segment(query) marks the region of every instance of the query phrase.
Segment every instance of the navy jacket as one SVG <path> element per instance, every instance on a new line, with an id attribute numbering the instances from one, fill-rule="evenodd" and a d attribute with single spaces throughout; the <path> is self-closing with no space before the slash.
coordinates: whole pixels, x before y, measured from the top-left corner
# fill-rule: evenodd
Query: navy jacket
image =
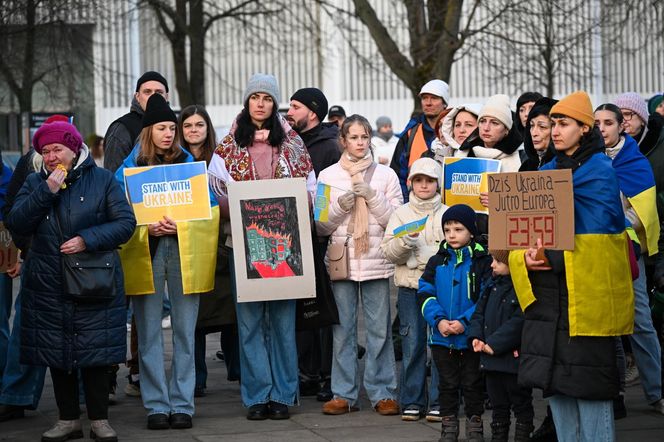
<path id="1" fill-rule="evenodd" d="M 58 213 L 64 241 L 78 235 L 84 239 L 88 251 L 113 250 L 130 239 L 134 231 L 136 221 L 123 192 L 110 171 L 97 167 L 84 147 L 78 164 L 69 174 L 66 181 L 67 187 L 54 194 L 48 188 L 45 172 L 31 174 L 22 187 L 5 222 L 12 233 L 33 236 L 30 253 L 24 263 L 21 292 L 22 301 L 21 346 L 20 363 L 53 367 L 64 370 L 113 364 L 125 361 L 126 345 L 126 316 L 123 275 L 120 261 L 116 251 L 115 297 L 107 303 L 77 304 L 63 294 L 61 284 L 61 239 L 54 215 Z"/>
<path id="2" fill-rule="evenodd" d="M 519 362 L 518 355 L 520 348 L 524 318 L 510 276 L 497 276 L 491 280 L 478 302 L 468 330 L 468 344 L 471 349 L 473 339 L 478 339 L 489 345 L 494 352 L 494 356 L 483 352 L 480 355 L 480 368 L 485 371 L 494 371 L 517 374 Z"/>

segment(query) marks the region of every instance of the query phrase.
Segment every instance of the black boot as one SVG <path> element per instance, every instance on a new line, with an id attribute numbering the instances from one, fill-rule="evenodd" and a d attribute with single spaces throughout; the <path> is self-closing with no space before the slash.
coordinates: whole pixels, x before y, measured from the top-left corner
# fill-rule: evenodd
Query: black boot
<path id="1" fill-rule="evenodd" d="M 515 425 L 515 435 L 514 442 L 527 442 L 531 440 L 530 437 L 531 434 L 534 429 L 534 425 L 530 422 L 521 422 L 517 421 Z"/>
<path id="2" fill-rule="evenodd" d="M 557 442 L 557 435 L 556 430 L 552 416 L 548 413 L 540 426 L 532 435 L 530 439 L 531 441 L 546 442 Z"/>
<path id="3" fill-rule="evenodd" d="M 474 415 L 466 419 L 466 440 L 469 442 L 484 442 L 483 431 L 483 422 L 481 416 Z"/>
<path id="4" fill-rule="evenodd" d="M 442 419 L 442 425 L 441 436 L 438 442 L 457 442 L 459 433 L 459 424 L 457 416 L 443 416 Z"/>
<path id="5" fill-rule="evenodd" d="M 510 424 L 510 421 L 493 421 L 490 426 L 491 426 L 491 442 L 507 442 L 508 440 Z"/>

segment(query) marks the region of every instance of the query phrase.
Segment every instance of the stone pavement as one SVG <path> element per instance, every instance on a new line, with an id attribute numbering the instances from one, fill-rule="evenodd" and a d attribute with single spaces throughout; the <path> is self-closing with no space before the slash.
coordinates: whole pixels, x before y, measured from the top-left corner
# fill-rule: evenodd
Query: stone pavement
<path id="1" fill-rule="evenodd" d="M 207 358 L 209 372 L 207 396 L 196 400 L 196 412 L 193 429 L 187 430 L 172 430 L 152 431 L 146 429 L 146 417 L 140 399 L 126 396 L 123 391 L 126 381 L 127 368 L 122 367 L 119 373 L 118 403 L 110 408 L 110 421 L 122 441 L 158 440 L 163 441 L 273 441 L 437 441 L 440 431 L 440 424 L 430 424 L 423 420 L 416 422 L 402 422 L 399 416 L 383 417 L 373 411 L 363 392 L 362 411 L 340 416 L 325 416 L 320 411 L 322 404 L 311 397 L 302 398 L 300 406 L 292 407 L 292 418 L 285 421 L 247 421 L 241 404 L 239 384 L 226 381 L 226 371 L 224 363 L 216 359 L 215 353 L 219 348 L 218 334 L 208 335 Z M 657 415 L 644 403 L 640 385 L 628 389 L 626 396 L 629 417 L 616 422 L 618 441 L 661 442 L 664 438 L 664 416 Z M 44 393 L 38 411 L 27 411 L 24 419 L 0 423 L 0 441 L 39 441 L 41 435 L 58 417 L 49 375 L 47 377 Z M 535 401 L 537 426 L 545 413 L 546 402 L 539 395 Z M 490 440 L 490 411 L 484 414 L 486 439 Z M 170 360 L 170 330 L 164 333 Z M 87 438 L 90 423 L 83 417 L 84 430 Z"/>

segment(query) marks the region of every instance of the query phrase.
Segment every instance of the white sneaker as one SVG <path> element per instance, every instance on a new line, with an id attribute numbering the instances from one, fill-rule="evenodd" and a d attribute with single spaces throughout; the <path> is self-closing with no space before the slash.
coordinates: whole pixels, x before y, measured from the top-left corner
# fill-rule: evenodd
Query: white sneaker
<path id="1" fill-rule="evenodd" d="M 104 419 L 105 420 L 93 420 L 90 422 L 91 426 L 90 433 L 90 439 L 97 441 L 110 442 L 117 442 L 117 435 L 115 431 L 109 424 L 108 420 Z"/>
<path id="2" fill-rule="evenodd" d="M 162 329 L 170 329 L 171 327 L 171 319 L 170 315 L 163 318 L 161 323 Z"/>
<path id="3" fill-rule="evenodd" d="M 625 385 L 627 386 L 631 386 L 636 385 L 640 382 L 639 377 L 639 373 L 638 369 L 636 365 L 631 365 L 626 368 L 625 377 Z"/>
<path id="4" fill-rule="evenodd" d="M 664 398 L 663 398 L 652 404 L 656 412 L 664 415 Z"/>
<path id="5" fill-rule="evenodd" d="M 126 326 L 127 332 L 131 332 L 131 329 L 132 327 L 130 322 L 126 323 Z"/>
<path id="6" fill-rule="evenodd" d="M 440 407 L 438 406 L 434 406 L 427 412 L 426 416 L 426 420 L 429 422 L 442 422 L 442 417 L 440 411 Z"/>
<path id="7" fill-rule="evenodd" d="M 81 421 L 79 419 L 75 420 L 58 420 L 54 426 L 42 434 L 42 442 L 63 441 L 70 439 L 78 439 L 83 438 L 83 434 L 81 425 Z"/>

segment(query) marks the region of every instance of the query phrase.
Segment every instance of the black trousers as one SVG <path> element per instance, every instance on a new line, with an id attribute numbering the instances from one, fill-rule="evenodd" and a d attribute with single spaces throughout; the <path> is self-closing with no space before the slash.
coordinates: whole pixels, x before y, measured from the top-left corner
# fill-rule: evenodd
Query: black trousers
<path id="1" fill-rule="evenodd" d="M 462 391 L 464 402 L 464 413 L 467 417 L 483 415 L 484 384 L 480 369 L 480 359 L 478 353 L 474 353 L 472 349 L 464 350 L 456 350 L 434 345 L 431 349 L 433 358 L 439 373 L 439 400 L 441 416 L 457 416 L 459 407 L 459 390 Z"/>
<path id="2" fill-rule="evenodd" d="M 501 421 L 510 421 L 510 409 L 512 409 L 516 418 L 517 422 L 532 424 L 534 415 L 532 400 L 532 389 L 519 386 L 517 382 L 517 374 L 492 371 L 486 371 L 485 375 L 487 391 L 493 407 L 492 414 L 492 418 L 494 422 Z"/>
<path id="3" fill-rule="evenodd" d="M 332 362 L 333 342 L 332 327 L 328 326 L 313 330 L 299 331 L 296 334 L 296 340 L 298 355 L 299 376 L 301 382 L 312 380 L 322 382 L 330 379 Z"/>
<path id="4" fill-rule="evenodd" d="M 91 420 L 108 419 L 108 413 L 108 366 L 80 368 L 88 417 Z M 79 369 L 69 372 L 51 367 L 50 369 L 56 402 L 59 410 L 59 416 L 61 420 L 74 420 L 79 419 L 81 412 L 79 405 L 79 385 L 78 381 Z"/>

